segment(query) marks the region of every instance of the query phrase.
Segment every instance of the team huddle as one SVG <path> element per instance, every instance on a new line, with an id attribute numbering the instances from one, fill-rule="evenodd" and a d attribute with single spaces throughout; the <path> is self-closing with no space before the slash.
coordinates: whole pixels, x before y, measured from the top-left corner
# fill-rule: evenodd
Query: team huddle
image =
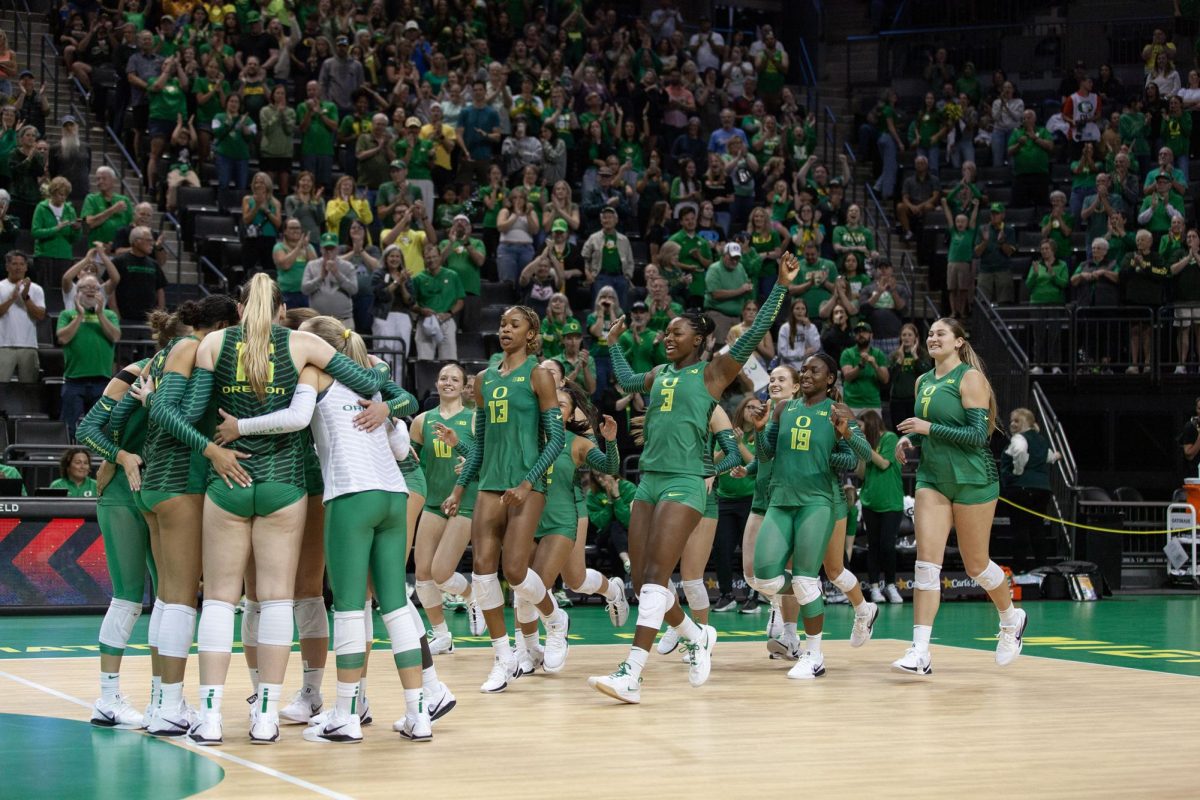
<path id="1" fill-rule="evenodd" d="M 249 737 L 256 745 L 278 742 L 281 724 L 301 724 L 309 742 L 356 743 L 372 719 L 365 678 L 377 604 L 404 691 L 405 712 L 392 726 L 404 739 L 429 741 L 433 723 L 454 708 L 457 698 L 438 677 L 433 657 L 455 649 L 442 608 L 443 593 L 464 598 L 472 634 L 490 637 L 494 659 L 480 691 L 494 694 L 536 669 L 558 674 L 568 662 L 570 618 L 549 590 L 559 578 L 576 593 L 602 595 L 613 626 L 625 626 L 630 610 L 624 581 L 586 567 L 588 521 L 577 473 L 618 474 L 617 422 L 598 413 L 555 361 L 541 362 L 538 314 L 520 305 L 506 310 L 499 323 L 500 351 L 477 377 L 447 363 L 436 378 L 437 405 L 420 414 L 415 398 L 391 380 L 390 366 L 370 356 L 362 339 L 336 319 L 285 307 L 277 284 L 260 273 L 245 285 L 240 300 L 213 295 L 150 318 L 160 351 L 121 370 L 79 426 L 79 440 L 104 458 L 98 511 L 114 595 L 100 630 L 101 690 L 91 722 L 214 745 L 223 743 L 223 695 L 233 647 L 237 604 L 246 598 L 240 636 L 255 692 L 250 698 Z M 988 539 L 999 486 L 988 444 L 996 406 L 982 368 L 954 319 L 935 322 L 927 337 L 935 368 L 918 380 L 916 415 L 898 425 L 903 436 L 892 453 L 879 452 L 878 425 L 840 403 L 837 365 L 822 353 L 770 373 L 769 399 L 754 418 L 751 450 L 717 403 L 773 324 L 800 263 L 784 255 L 774 289 L 747 330 L 726 352 L 709 354 L 714 324 L 702 314 L 685 313 L 669 322 L 663 341 L 668 363 L 635 375 L 616 344 L 623 318 L 607 332 L 617 384 L 646 398 L 639 483 L 628 523 L 630 575 L 639 602 L 630 652 L 611 674 L 588 678 L 589 687 L 625 703 L 638 703 L 649 652 L 682 649 L 692 687 L 708 681 L 717 631 L 707 623 L 709 599 L 703 581 L 717 515 L 714 476 L 727 472 L 755 479 L 754 506 L 742 540 L 747 584 L 772 602 L 767 648 L 772 657 L 794 662 L 787 677 L 807 681 L 824 676 L 822 569 L 855 606 L 851 646 L 868 642 L 878 613 L 844 563 L 847 508 L 838 477 L 865 461 L 900 460 L 921 447 L 916 498 L 917 557 L 913 644 L 891 669 L 918 678 L 932 673 L 929 647 L 946 540 L 953 525 L 968 573 L 987 591 L 1001 616 L 996 663 L 1009 664 L 1020 654 L 1026 614 L 1011 603 L 1004 574 L 988 557 Z M 147 568 L 156 594 L 148 632 L 153 674 L 150 705 L 137 710 L 119 690 L 120 661 L 139 615 Z M 321 692 L 331 635 L 322 590 L 326 575 L 332 592 L 336 703 L 327 705 Z M 304 683 L 289 699 L 282 691 L 296 625 Z M 199 653 L 199 704 L 185 702 L 182 685 L 193 637 Z M 428 635 L 405 584 L 410 550 L 414 549 L 416 596 L 429 619 Z M 499 568 L 513 591 L 515 629 L 511 640 Z M 456 571 L 469 543 L 472 549 L 470 577 Z M 688 614 L 670 583 L 678 567 Z"/>

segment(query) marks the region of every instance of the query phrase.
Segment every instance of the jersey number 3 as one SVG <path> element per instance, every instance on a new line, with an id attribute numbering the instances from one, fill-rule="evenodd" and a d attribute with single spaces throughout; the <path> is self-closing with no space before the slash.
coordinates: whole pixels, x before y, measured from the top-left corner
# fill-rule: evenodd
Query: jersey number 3
<path id="1" fill-rule="evenodd" d="M 663 412 L 670 412 L 673 407 L 673 403 L 675 388 L 679 380 L 678 378 L 664 378 L 663 383 L 663 388 L 661 389 L 662 403 L 659 410 Z"/>

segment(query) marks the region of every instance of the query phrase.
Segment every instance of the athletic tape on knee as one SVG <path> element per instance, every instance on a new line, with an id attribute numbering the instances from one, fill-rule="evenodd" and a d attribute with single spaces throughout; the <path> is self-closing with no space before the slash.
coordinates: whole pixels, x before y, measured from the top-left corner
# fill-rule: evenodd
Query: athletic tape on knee
<path id="1" fill-rule="evenodd" d="M 690 610 L 695 611 L 703 610 L 709 608 L 710 602 L 708 591 L 704 584 L 703 579 L 694 579 L 681 581 L 681 586 L 688 604 Z"/>
<path id="2" fill-rule="evenodd" d="M 334 611 L 333 638 L 334 651 L 337 657 L 361 654 L 366 651 L 366 643 L 364 623 L 365 612 L 361 610 L 353 611 Z"/>
<path id="3" fill-rule="evenodd" d="M 142 611 L 141 603 L 113 598 L 102 622 L 98 638 L 99 643 L 108 647 L 122 650 L 126 647 L 134 626 Z"/>
<path id="4" fill-rule="evenodd" d="M 915 590 L 932 591 L 940 591 L 940 576 L 941 566 L 930 562 L 916 560 L 914 567 L 914 586 Z"/>
<path id="5" fill-rule="evenodd" d="M 293 643 L 293 609 L 294 603 L 292 599 L 260 601 L 261 611 L 258 635 L 259 646 L 285 646 L 290 648 Z"/>
<path id="6" fill-rule="evenodd" d="M 148 626 L 148 646 L 157 649 L 159 645 L 159 634 L 163 610 L 166 604 L 161 600 L 156 598 L 152 610 Z"/>
<path id="7" fill-rule="evenodd" d="M 194 607 L 177 604 L 166 604 L 162 613 L 158 635 L 160 655 L 176 658 L 187 658 L 192 643 L 197 613 Z"/>
<path id="8" fill-rule="evenodd" d="M 834 586 L 844 593 L 848 592 L 858 586 L 859 582 L 856 576 L 847 569 L 843 569 L 841 573 L 831 580 Z"/>
<path id="9" fill-rule="evenodd" d="M 328 616 L 323 597 L 319 596 L 294 600 L 294 616 L 299 640 L 328 639 L 330 633 Z"/>
<path id="10" fill-rule="evenodd" d="M 648 627 L 657 630 L 661 628 L 665 614 L 675 600 L 674 594 L 667 587 L 651 584 L 644 584 L 639 592 L 637 626 L 642 627 Z"/>
<path id="11" fill-rule="evenodd" d="M 460 573 L 455 572 L 443 583 L 437 584 L 437 588 L 443 592 L 453 595 L 461 596 L 468 592 L 470 588 L 470 583 L 466 577 Z"/>
<path id="12" fill-rule="evenodd" d="M 504 597 L 497 574 L 493 573 L 480 575 L 472 573 L 472 590 L 475 601 L 479 608 L 484 611 L 500 608 L 504 605 Z"/>
<path id="13" fill-rule="evenodd" d="M 800 576 L 794 576 L 792 580 L 793 591 L 800 605 L 804 606 L 822 598 L 821 584 L 819 578 Z"/>
<path id="14" fill-rule="evenodd" d="M 241 635 L 243 647 L 257 647 L 259 624 L 261 613 L 261 605 L 256 601 L 246 600 L 242 620 Z"/>
<path id="15" fill-rule="evenodd" d="M 528 569 L 525 578 L 521 583 L 513 585 L 514 594 L 531 604 L 535 605 L 543 600 L 546 595 L 546 587 L 540 576 L 534 570 Z"/>
<path id="16" fill-rule="evenodd" d="M 607 584 L 607 580 L 603 574 L 596 570 L 590 568 L 586 570 L 584 580 L 576 587 L 571 587 L 574 591 L 580 594 L 597 594 L 603 591 Z"/>
<path id="17" fill-rule="evenodd" d="M 1002 568 L 993 561 L 989 561 L 984 570 L 978 575 L 970 576 L 986 591 L 990 591 L 1002 585 L 1006 577 Z"/>
<path id="18" fill-rule="evenodd" d="M 515 613 L 515 617 L 518 622 L 526 624 L 536 622 L 538 618 L 538 611 L 535 605 L 521 597 L 517 596 L 514 603 Z"/>
<path id="19" fill-rule="evenodd" d="M 232 653 L 235 610 L 233 604 L 217 600 L 205 599 L 197 632 L 197 648 L 199 652 Z"/>
<path id="20" fill-rule="evenodd" d="M 782 591 L 786 583 L 786 579 L 784 575 L 780 575 L 772 579 L 760 579 L 754 578 L 753 588 L 768 599 L 772 599 Z M 747 579 L 748 584 L 750 579 Z"/>
<path id="21" fill-rule="evenodd" d="M 415 594 L 420 603 L 423 608 L 428 609 L 440 606 L 443 600 L 441 591 L 437 585 L 431 580 L 417 580 L 415 588 Z"/>
<path id="22" fill-rule="evenodd" d="M 412 651 L 419 647 L 419 629 L 413 622 L 412 617 L 407 606 L 383 615 L 382 619 L 386 627 L 390 639 L 393 654 Z"/>

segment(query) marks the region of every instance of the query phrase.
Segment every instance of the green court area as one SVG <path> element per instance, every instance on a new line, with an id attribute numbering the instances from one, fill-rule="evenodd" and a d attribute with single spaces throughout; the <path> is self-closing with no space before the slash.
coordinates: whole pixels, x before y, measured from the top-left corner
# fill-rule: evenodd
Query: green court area
<path id="1" fill-rule="evenodd" d="M 1025 653 L 1030 655 L 1186 675 L 1200 676 L 1200 597 L 1185 595 L 1128 595 L 1095 602 L 1048 601 L 1024 603 L 1029 616 Z M 94 657 L 99 653 L 96 641 L 101 615 L 46 615 L 42 616 L 0 616 L 0 659 L 29 658 Z M 934 643 L 992 650 L 997 621 L 991 605 L 980 602 L 943 603 L 935 629 Z M 632 638 L 636 606 L 624 629 L 613 629 L 601 605 L 572 607 L 571 642 L 580 645 L 629 642 Z M 727 642 L 765 640 L 766 606 L 753 614 L 713 613 L 710 620 Z M 912 608 L 907 605 L 882 605 L 875 632 L 876 638 L 907 640 L 911 636 Z M 836 604 L 827 610 L 826 639 L 843 639 L 849 636 L 852 614 L 850 607 Z M 487 636 L 469 637 L 465 613 L 446 613 L 457 647 L 488 646 Z M 146 654 L 147 613 L 138 621 L 128 655 Z M 900 654 L 887 651 L 879 657 L 888 661 Z M 384 631 L 382 622 L 376 619 L 375 632 Z M 386 642 L 376 641 L 375 648 L 387 649 Z"/>

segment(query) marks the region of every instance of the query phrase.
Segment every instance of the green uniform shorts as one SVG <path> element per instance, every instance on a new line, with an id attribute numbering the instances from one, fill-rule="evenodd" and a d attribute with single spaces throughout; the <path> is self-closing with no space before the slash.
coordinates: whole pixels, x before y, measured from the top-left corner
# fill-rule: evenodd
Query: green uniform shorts
<path id="1" fill-rule="evenodd" d="M 707 491 L 704 477 L 697 475 L 684 475 L 665 473 L 646 472 L 641 474 L 640 480 L 634 500 L 656 505 L 661 502 L 670 502 L 683 504 L 703 514 L 707 505 Z"/>
<path id="2" fill-rule="evenodd" d="M 997 500 L 999 496 L 999 486 L 998 482 L 982 485 L 967 485 L 955 483 L 948 483 L 934 484 L 918 480 L 916 487 L 917 491 L 923 488 L 931 489 L 941 494 L 955 504 L 968 505 L 983 504 Z"/>
<path id="3" fill-rule="evenodd" d="M 244 518 L 269 515 L 298 501 L 306 496 L 306 487 L 279 482 L 256 482 L 245 488 L 235 484 L 232 488 L 226 485 L 223 479 L 217 478 L 210 482 L 207 489 L 207 494 L 218 507 L 233 515 Z"/>

